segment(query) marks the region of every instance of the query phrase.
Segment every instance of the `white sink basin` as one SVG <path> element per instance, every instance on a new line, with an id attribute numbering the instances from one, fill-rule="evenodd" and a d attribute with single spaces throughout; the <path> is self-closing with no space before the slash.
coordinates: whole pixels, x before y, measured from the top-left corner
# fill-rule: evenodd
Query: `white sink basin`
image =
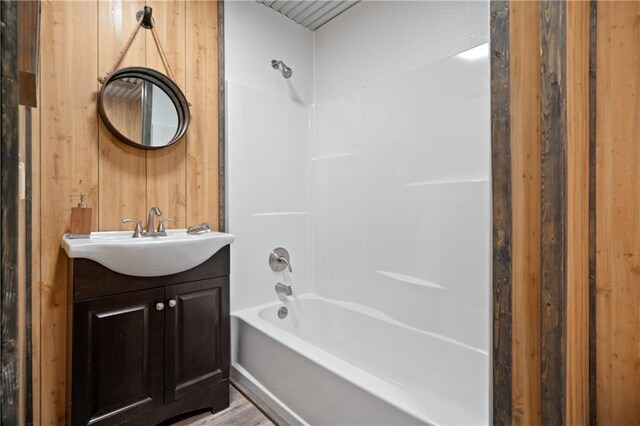
<path id="1" fill-rule="evenodd" d="M 189 236 L 184 229 L 167 230 L 167 236 L 132 238 L 133 231 L 93 232 L 89 239 L 70 239 L 66 233 L 63 237 L 61 245 L 70 258 L 83 258 L 92 260 L 116 272 L 133 276 L 160 276 L 183 272 L 201 264 L 222 248 L 234 241 L 234 235 L 217 232 L 211 232 Z"/>

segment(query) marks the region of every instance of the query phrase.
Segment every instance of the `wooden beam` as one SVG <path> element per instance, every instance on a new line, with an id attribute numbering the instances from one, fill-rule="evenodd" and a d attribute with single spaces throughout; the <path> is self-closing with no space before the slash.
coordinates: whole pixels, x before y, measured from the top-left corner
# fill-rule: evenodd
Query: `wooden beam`
<path id="1" fill-rule="evenodd" d="M 566 350 L 566 423 L 570 425 L 587 425 L 589 417 L 589 208 L 589 69 L 590 35 L 590 7 L 588 2 L 572 0 L 566 3 L 566 102 L 567 150 L 566 155 L 567 195 L 567 216 L 566 231 L 567 245 Z"/>
<path id="2" fill-rule="evenodd" d="M 19 151 L 18 118 L 19 88 L 17 54 L 17 1 L 1 1 L 0 6 L 0 23 L 2 27 L 0 34 L 0 108 L 0 196 L 0 326 L 2 331 L 0 345 L 0 366 L 0 423 L 11 425 L 18 424 L 21 414 L 19 409 L 20 401 L 19 379 L 20 375 L 18 310 L 20 302 L 18 292 L 19 279 L 18 272 L 18 224 L 19 220 L 18 207 L 18 155 Z"/>
<path id="3" fill-rule="evenodd" d="M 595 195 L 596 243 L 595 259 L 597 263 L 595 300 L 597 305 L 595 321 L 597 350 L 597 425 L 640 425 L 640 335 L 640 220 L 640 121 L 637 116 L 640 109 L 640 51 L 637 44 L 640 39 L 640 1 L 621 1 L 617 2 L 598 2 L 597 12 L 596 150 Z"/>
<path id="4" fill-rule="evenodd" d="M 513 380 L 512 387 L 513 409 L 513 424 L 525 426 L 540 424 L 540 203 L 540 42 L 539 1 L 518 1 L 510 3 L 510 125 L 512 180 L 513 248 L 513 291 L 512 299 L 513 323 L 512 327 L 513 353 Z"/>
<path id="5" fill-rule="evenodd" d="M 510 90 L 509 77 L 509 3 L 505 1 L 495 1 L 490 3 L 491 57 L 491 110 L 493 217 L 493 322 L 494 326 L 493 337 L 493 423 L 497 425 L 510 424 L 512 412 L 512 370 L 511 311 L 512 261 L 511 170 L 509 107 Z"/>
<path id="6" fill-rule="evenodd" d="M 566 163 L 567 135 L 566 110 L 566 3 L 550 0 L 544 0 L 540 2 L 541 38 L 541 254 L 541 419 L 543 425 L 565 425 L 566 335 L 566 288 L 567 284 L 566 265 L 566 219 L 567 215 L 566 176 Z"/>
<path id="7" fill-rule="evenodd" d="M 597 0 L 590 0 L 590 32 L 589 73 L 589 179 L 589 425 L 595 426 L 597 417 L 596 391 L 597 387 L 596 376 L 596 302 L 596 104 L 596 76 L 597 30 Z"/>

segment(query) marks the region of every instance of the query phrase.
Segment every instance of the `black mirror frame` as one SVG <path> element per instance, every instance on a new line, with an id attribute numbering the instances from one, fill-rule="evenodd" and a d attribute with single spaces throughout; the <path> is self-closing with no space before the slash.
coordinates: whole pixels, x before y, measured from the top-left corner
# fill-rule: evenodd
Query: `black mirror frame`
<path id="1" fill-rule="evenodd" d="M 145 67 L 127 67 L 114 71 L 104 82 L 98 96 L 98 109 L 103 122 L 110 132 L 121 141 L 135 148 L 146 150 L 155 150 L 164 148 L 172 145 L 182 138 L 186 132 L 190 120 L 189 105 L 185 96 L 176 83 L 158 71 Z M 167 144 L 160 146 L 147 146 L 132 140 L 121 133 L 113 124 L 109 119 L 105 110 L 103 99 L 105 89 L 110 82 L 122 78 L 139 78 L 146 81 L 149 81 L 162 89 L 169 97 L 175 106 L 178 116 L 178 128 L 172 139 Z"/>

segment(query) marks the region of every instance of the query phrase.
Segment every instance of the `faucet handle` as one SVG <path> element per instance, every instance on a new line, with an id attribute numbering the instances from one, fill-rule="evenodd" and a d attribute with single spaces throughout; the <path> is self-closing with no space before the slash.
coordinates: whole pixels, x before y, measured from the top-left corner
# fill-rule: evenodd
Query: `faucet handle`
<path id="1" fill-rule="evenodd" d="M 142 236 L 143 230 L 140 220 L 129 218 L 124 218 L 123 220 L 122 218 L 122 223 L 135 223 L 134 233 L 133 234 L 132 238 L 138 238 Z"/>
<path id="2" fill-rule="evenodd" d="M 167 218 L 159 221 L 158 227 L 157 230 L 158 233 L 165 232 L 166 232 L 165 225 L 164 227 L 164 222 L 176 223 L 175 222 L 177 221 L 173 218 Z"/>
<path id="3" fill-rule="evenodd" d="M 291 274 L 292 270 L 290 261 L 290 257 L 288 252 L 285 248 L 279 247 L 273 250 L 272 250 L 269 256 L 269 264 L 272 270 L 276 272 L 280 272 L 287 268 Z"/>

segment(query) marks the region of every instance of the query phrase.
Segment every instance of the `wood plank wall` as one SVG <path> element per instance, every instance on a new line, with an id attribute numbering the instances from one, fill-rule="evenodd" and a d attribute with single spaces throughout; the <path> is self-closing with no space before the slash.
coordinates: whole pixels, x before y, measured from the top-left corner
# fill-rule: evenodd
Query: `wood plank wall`
<path id="1" fill-rule="evenodd" d="M 589 312 L 589 122 L 590 2 L 565 2 L 541 1 L 510 1 L 503 10 L 492 4 L 492 23 L 501 16 L 498 12 L 508 11 L 508 21 L 500 27 L 492 26 L 493 93 L 505 87 L 504 77 L 507 72 L 508 99 L 500 101 L 507 106 L 507 129 L 493 137 L 494 151 L 501 146 L 504 134 L 509 139 L 509 155 L 493 156 L 494 179 L 508 169 L 511 181 L 494 187 L 494 210 L 499 209 L 499 215 L 494 215 L 494 225 L 511 237 L 512 257 L 500 257 L 499 261 L 512 263 L 494 268 L 494 304 L 497 294 L 513 294 L 508 315 L 494 315 L 494 368 L 496 342 L 511 338 L 511 364 L 500 367 L 504 377 L 511 377 L 511 382 L 494 380 L 494 396 L 511 397 L 512 404 L 494 400 L 494 423 L 528 425 L 551 424 L 586 424 L 589 416 L 588 374 Z M 505 112 L 496 106 L 492 112 L 499 115 Z M 496 67 L 506 59 L 506 66 Z M 494 257 L 497 242 L 494 235 Z"/>
<path id="2" fill-rule="evenodd" d="M 640 424 L 640 160 L 640 5 L 638 1 L 615 2 L 599 2 L 597 10 L 596 97 L 595 233 L 596 277 L 595 285 L 596 371 L 596 407 L 597 425 Z"/>
<path id="3" fill-rule="evenodd" d="M 492 391 L 493 411 L 493 425 L 511 424 L 512 410 L 512 265 L 512 245 L 511 166 L 510 125 L 509 20 L 508 1 L 495 1 L 490 3 L 491 59 L 491 127 L 493 239 L 493 337 L 492 348 L 493 384 Z"/>
<path id="4" fill-rule="evenodd" d="M 566 331 L 566 417 L 568 425 L 587 425 L 589 421 L 589 228 L 590 120 L 590 91 L 589 74 L 591 43 L 590 31 L 591 5 L 587 1 L 568 1 L 567 6 L 566 38 L 567 114 L 567 268 Z"/>
<path id="5" fill-rule="evenodd" d="M 513 404 L 513 424 L 525 426 L 539 424 L 540 420 L 540 129 L 540 31 L 539 21 L 540 4 L 536 1 L 510 2 L 510 72 L 511 90 L 510 94 L 512 191 L 513 221 L 513 380 L 512 388 Z"/>
<path id="6" fill-rule="evenodd" d="M 168 217 L 176 217 L 178 228 L 202 221 L 210 221 L 215 229 L 218 224 L 218 110 L 217 1 L 158 0 L 134 1 L 113 0 L 73 2 L 48 0 L 42 3 L 39 138 L 34 136 L 34 266 L 34 289 L 39 278 L 40 293 L 34 297 L 34 377 L 41 380 L 34 388 L 34 418 L 44 425 L 64 424 L 66 417 L 66 266 L 66 258 L 60 247 L 60 237 L 69 228 L 70 193 L 86 192 L 89 206 L 93 208 L 93 230 L 129 229 L 120 223 L 123 216 L 144 219 L 150 206 L 158 205 Z M 146 4 L 153 7 L 157 30 L 179 84 L 191 104 L 191 124 L 185 138 L 170 148 L 152 152 L 136 150 L 116 140 L 99 120 L 96 105 L 96 95 L 99 89 L 97 78 L 110 68 L 134 27 L 136 14 Z M 165 73 L 150 33 L 141 30 L 120 66 L 145 65 Z"/>
<path id="7" fill-rule="evenodd" d="M 0 424 L 18 425 L 21 417 L 20 387 L 21 365 L 20 335 L 25 329 L 19 329 L 20 278 L 19 273 L 19 237 L 18 230 L 20 221 L 18 199 L 18 183 L 16 178 L 18 174 L 19 136 L 18 126 L 19 118 L 18 40 L 17 42 L 18 26 L 17 2 L 13 1 L 5 1 L 0 4 L 0 64 L 0 208 L 0 379 Z"/>
<path id="8" fill-rule="evenodd" d="M 565 386 L 566 374 L 566 336 L 567 262 L 567 243 L 566 226 L 567 222 L 566 175 L 567 120 L 566 111 L 567 96 L 566 43 L 566 3 L 552 0 L 540 0 L 541 52 L 541 273 L 541 387 L 542 394 L 541 407 L 542 424 L 560 425 L 566 422 L 565 406 L 566 398 Z"/>

